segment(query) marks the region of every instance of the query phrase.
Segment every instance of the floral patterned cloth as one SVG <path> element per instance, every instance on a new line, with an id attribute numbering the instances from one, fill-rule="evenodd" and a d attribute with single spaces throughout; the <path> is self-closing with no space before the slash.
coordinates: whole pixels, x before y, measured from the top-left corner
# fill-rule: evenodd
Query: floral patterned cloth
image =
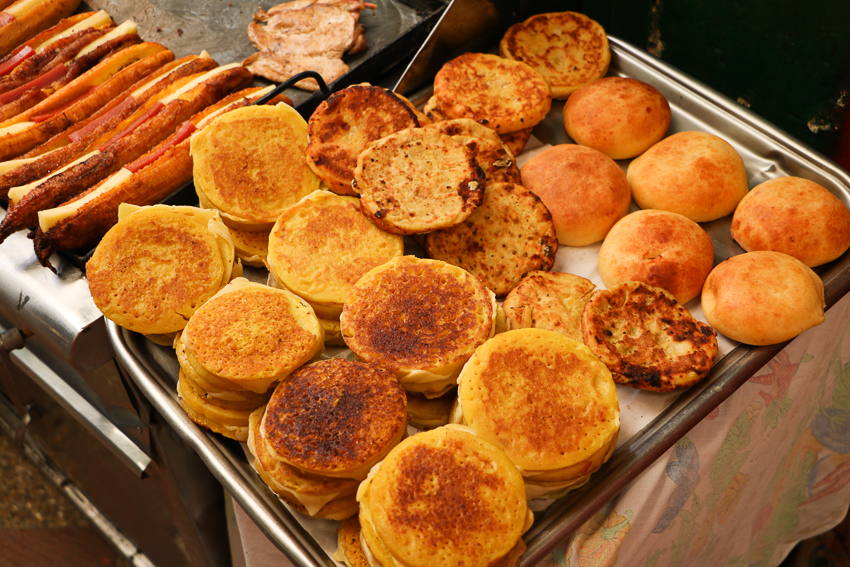
<path id="1" fill-rule="evenodd" d="M 616 565 L 642 567 L 717 565 L 742 566 L 777 566 L 797 542 L 833 528 L 843 519 L 850 505 L 850 295 L 829 309 L 825 323 L 800 335 L 729 398 L 581 528 L 573 537 L 559 545 L 542 566 L 599 567 Z"/>

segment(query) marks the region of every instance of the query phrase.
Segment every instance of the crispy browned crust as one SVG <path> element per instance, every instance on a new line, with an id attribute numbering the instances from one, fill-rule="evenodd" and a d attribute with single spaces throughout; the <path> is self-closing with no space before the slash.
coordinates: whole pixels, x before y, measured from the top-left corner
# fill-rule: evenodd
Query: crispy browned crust
<path id="1" fill-rule="evenodd" d="M 80 4 L 80 0 L 47 0 L 36 8 L 28 11 L 6 25 L 0 27 L 0 57 L 4 57 L 22 43 L 54 25 L 74 12 Z"/>

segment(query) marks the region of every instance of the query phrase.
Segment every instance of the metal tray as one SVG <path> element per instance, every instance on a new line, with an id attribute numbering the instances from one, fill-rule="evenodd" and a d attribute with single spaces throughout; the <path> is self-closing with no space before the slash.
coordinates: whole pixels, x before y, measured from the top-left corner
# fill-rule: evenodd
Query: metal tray
<path id="1" fill-rule="evenodd" d="M 536 512 L 534 525 L 524 538 L 528 548 L 522 559 L 523 567 L 537 564 L 590 517 L 780 351 L 786 344 L 757 347 L 738 345 L 726 340 L 725 356 L 718 361 L 707 379 L 682 393 L 668 394 L 621 390 L 621 412 L 626 411 L 623 395 L 654 409 L 646 416 L 624 416 L 621 430 L 622 442 L 609 461 L 582 487 Z M 172 350 L 154 345 L 146 339 L 108 322 L 107 331 L 119 361 L 142 392 L 175 430 L 201 457 L 211 470 L 266 535 L 299 567 L 334 566 L 327 543 L 322 548 L 312 529 L 320 520 L 306 519 L 289 511 L 266 487 L 247 462 L 240 444 L 203 430 L 190 421 L 177 402 L 175 387 L 178 365 Z M 670 131 L 701 130 L 719 135 L 735 147 L 745 161 L 751 187 L 767 179 L 787 174 L 808 178 L 825 186 L 850 207 L 850 176 L 823 157 L 749 111 L 649 55 L 614 38 L 609 38 L 612 54 L 609 74 L 636 78 L 652 84 L 666 96 L 674 112 Z M 850 288 L 850 253 L 816 270 L 824 281 L 827 308 L 836 303 Z M 713 240 L 716 263 L 742 251 L 729 235 L 730 217 L 702 224 Z M 536 127 L 533 135 L 543 143 L 553 144 L 569 142 L 560 121 L 562 104 L 555 104 L 547 120 Z M 563 265 L 563 258 L 594 257 L 598 245 L 580 248 L 560 248 L 556 268 Z M 701 313 L 698 298 L 686 306 L 694 313 Z M 251 278 L 263 280 L 263 274 L 249 272 Z"/>

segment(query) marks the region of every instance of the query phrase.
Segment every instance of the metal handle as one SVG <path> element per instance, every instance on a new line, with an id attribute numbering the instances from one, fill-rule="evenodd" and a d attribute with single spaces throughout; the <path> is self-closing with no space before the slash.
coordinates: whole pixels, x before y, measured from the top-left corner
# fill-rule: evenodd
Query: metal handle
<path id="1" fill-rule="evenodd" d="M 63 378 L 51 369 L 28 348 L 24 347 L 10 352 L 11 361 L 22 370 L 91 433 L 101 441 L 125 464 L 139 477 L 143 477 L 152 459 L 128 437 L 66 382 Z"/>

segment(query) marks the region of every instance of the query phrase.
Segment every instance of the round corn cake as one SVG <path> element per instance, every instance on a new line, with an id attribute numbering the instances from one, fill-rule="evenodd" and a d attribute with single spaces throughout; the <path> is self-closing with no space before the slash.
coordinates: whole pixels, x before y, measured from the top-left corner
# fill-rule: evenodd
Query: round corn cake
<path id="1" fill-rule="evenodd" d="M 226 427 L 244 427 L 248 425 L 248 417 L 258 407 L 238 409 L 227 408 L 220 406 L 205 398 L 186 381 L 182 372 L 178 378 L 176 387 L 181 406 L 185 409 L 189 409 L 197 415 L 201 415 L 209 421 L 214 422 Z"/>
<path id="2" fill-rule="evenodd" d="M 297 111 L 284 103 L 273 106 L 263 105 L 247 106 L 228 112 L 192 137 L 190 150 L 193 158 L 193 175 L 197 193 L 202 205 L 208 204 L 221 211 L 226 222 L 237 228 L 252 230 L 270 228 L 281 212 L 315 190 L 319 189 L 320 180 L 308 165 L 305 157 L 308 139 L 307 124 Z"/>
<path id="3" fill-rule="evenodd" d="M 308 123 L 309 142 L 307 146 L 307 163 L 332 191 L 342 195 L 357 196 L 351 185 L 358 156 L 369 143 L 401 130 L 422 125 L 409 102 L 383 87 L 362 84 L 350 86 L 334 93 L 319 105 L 310 117 Z"/>
<path id="4" fill-rule="evenodd" d="M 308 302 L 320 318 L 331 320 L 339 318 L 345 300 L 351 288 L 365 272 L 405 253 L 403 239 L 400 235 L 388 233 L 369 221 L 360 211 L 360 204 L 356 198 L 337 195 L 328 191 L 317 191 L 307 196 L 283 212 L 277 220 L 269 237 L 268 267 L 279 283 Z"/>
<path id="5" fill-rule="evenodd" d="M 436 121 L 423 127 L 425 128 L 438 131 L 449 136 L 464 136 L 480 138 L 496 141 L 501 141 L 500 137 L 493 129 L 483 125 L 469 118 L 458 118 Z"/>
<path id="6" fill-rule="evenodd" d="M 707 376 L 718 353 L 716 334 L 710 326 L 696 319 L 664 289 L 639 282 L 625 282 L 608 289 L 594 292 L 583 313 L 582 326 L 585 345 L 610 369 L 616 382 L 644 390 L 667 392 L 693 385 Z"/>
<path id="7" fill-rule="evenodd" d="M 406 405 L 404 391 L 393 373 L 375 365 L 341 359 L 328 359 L 302 367 L 277 386 L 267 406 L 260 429 L 275 457 L 309 474 L 358 479 L 365 478 L 370 468 L 384 457 L 406 434 Z"/>
<path id="8" fill-rule="evenodd" d="M 701 300 L 706 319 L 720 333 L 735 341 L 753 345 L 777 344 L 793 338 L 804 331 L 824 322 L 824 287 L 821 278 L 810 268 L 792 256 L 777 251 L 754 251 L 734 256 L 716 266 L 706 280 Z"/>
<path id="9" fill-rule="evenodd" d="M 406 390 L 424 393 L 428 397 L 439 396 L 455 385 L 457 374 L 476 348 L 493 335 L 496 311 L 495 295 L 479 280 L 465 270 L 440 261 L 403 256 L 371 270 L 356 283 L 345 304 L 340 321 L 344 340 L 353 353 L 360 359 L 393 371 Z"/>
<path id="10" fill-rule="evenodd" d="M 338 542 L 338 547 L 337 551 L 334 555 L 334 559 L 343 562 L 350 567 L 371 567 L 361 545 L 361 529 L 358 515 L 354 515 L 340 523 L 337 530 Z"/>
<path id="11" fill-rule="evenodd" d="M 578 144 L 596 149 L 616 160 L 632 158 L 642 153 L 663 138 L 669 127 L 672 115 L 668 100 L 654 87 L 636 79 L 620 77 L 605 77 L 593 81 L 581 87 L 571 94 L 564 107 L 563 116 L 566 133 Z"/>
<path id="12" fill-rule="evenodd" d="M 543 120 L 551 107 L 552 98 L 549 86 L 544 78 L 527 64 L 492 54 L 467 52 L 445 63 L 434 78 L 434 95 L 438 102 L 440 111 L 450 118 L 471 118 L 493 129 L 499 134 L 514 132 L 532 127 Z"/>
<path id="13" fill-rule="evenodd" d="M 796 177 L 781 177 L 766 181 L 755 187 L 739 202 L 732 219 L 731 236 L 747 251 L 769 250 L 785 253 L 794 257 L 810 267 L 818 266 L 836 259 L 850 247 L 850 211 L 840 199 L 824 187 L 812 181 Z"/>
<path id="14" fill-rule="evenodd" d="M 381 565 L 405 565 L 411 567 L 431 567 L 435 565 L 464 565 L 470 567 L 484 567 L 490 565 L 515 565 L 514 552 L 525 550 L 520 536 L 530 526 L 532 515 L 526 503 L 523 481 L 517 469 L 505 453 L 468 430 L 452 426 L 445 426 L 409 437 L 397 446 L 359 488 L 361 539 Z"/>
<path id="15" fill-rule="evenodd" d="M 206 402 L 213 404 L 218 407 L 226 409 L 239 410 L 253 410 L 266 404 L 271 395 L 271 391 L 261 394 L 245 391 L 244 392 L 233 391 L 222 394 L 211 393 L 204 388 L 201 381 L 195 379 L 198 375 L 192 371 L 188 371 L 181 366 L 179 370 L 179 378 L 184 381 L 185 386 L 192 389 L 194 394 Z"/>
<path id="16" fill-rule="evenodd" d="M 551 215 L 539 197 L 524 187 L 513 183 L 492 183 L 487 185 L 482 203 L 466 221 L 453 227 L 432 232 L 426 236 L 426 251 L 429 257 L 461 267 L 474 275 L 498 296 L 504 296 L 517 284 L 525 273 L 534 270 L 549 270 L 554 264 L 558 244 Z"/>
<path id="17" fill-rule="evenodd" d="M 427 129 L 433 129 L 452 137 L 463 144 L 472 151 L 476 161 L 484 173 L 486 184 L 499 181 L 521 184 L 521 178 L 519 169 L 514 160 L 514 155 L 501 140 L 495 131 L 470 119 L 455 119 L 435 122 L 424 127 Z"/>
<path id="18" fill-rule="evenodd" d="M 355 181 L 353 187 L 360 195 L 360 210 L 379 227 L 389 232 L 400 234 L 422 233 L 455 225 L 468 218 L 481 201 L 483 194 L 484 176 L 471 151 L 453 138 L 437 131 L 421 128 L 400 131 L 372 143 L 359 155 L 354 173 Z"/>
<path id="19" fill-rule="evenodd" d="M 247 265 L 261 268 L 265 266 L 265 259 L 268 253 L 269 231 L 265 230 L 256 232 L 240 230 L 232 227 L 229 228 L 234 243 L 236 255 L 241 261 L 243 265 Z"/>
<path id="20" fill-rule="evenodd" d="M 714 248 L 710 237 L 700 225 L 680 214 L 661 210 L 639 210 L 625 216 L 613 226 L 600 247 L 597 262 L 599 272 L 605 286 L 609 288 L 627 281 L 639 281 L 668 290 L 683 306 L 701 293 L 704 281 L 713 267 L 714 259 Z"/>
<path id="21" fill-rule="evenodd" d="M 585 278 L 568 273 L 539 271 L 535 270 L 527 273 L 506 297 L 502 305 L 505 312 L 507 329 L 536 328 L 557 331 L 578 342 L 583 342 L 581 319 L 584 308 L 596 286 Z"/>
<path id="22" fill-rule="evenodd" d="M 518 156 L 524 149 L 532 134 L 532 128 L 526 128 L 515 132 L 500 134 L 499 136 L 502 141 L 514 156 Z"/>
<path id="23" fill-rule="evenodd" d="M 609 65 L 611 56 L 606 33 L 602 25 L 582 14 L 570 11 L 538 14 L 508 28 L 500 42 L 500 54 L 504 57 L 526 63 L 543 76 L 550 87 L 554 98 L 565 99 L 580 86 L 605 75 Z"/>
<path id="24" fill-rule="evenodd" d="M 311 306 L 292 293 L 249 281 L 238 277 L 194 314 L 181 335 L 190 364 L 201 374 L 221 378 L 253 392 L 261 393 L 324 350 L 322 328 Z"/>
<path id="25" fill-rule="evenodd" d="M 452 408 L 457 398 L 456 391 L 451 391 L 435 398 L 427 398 L 421 394 L 410 392 L 406 392 L 407 404 L 407 418 L 410 425 L 419 429 L 426 430 L 445 425 L 449 422 Z"/>
<path id="26" fill-rule="evenodd" d="M 202 211 L 194 207 L 173 207 L 159 205 L 150 207 L 122 209 L 135 211 L 125 215 L 104 236 L 86 266 L 87 281 L 94 302 L 107 318 L 124 328 L 144 334 L 166 334 L 182 330 L 195 311 L 226 284 L 233 270 L 233 244 L 221 235 L 228 233 L 214 211 Z M 229 245 L 230 257 L 221 251 Z M 217 222 L 221 231 L 211 232 Z"/>

